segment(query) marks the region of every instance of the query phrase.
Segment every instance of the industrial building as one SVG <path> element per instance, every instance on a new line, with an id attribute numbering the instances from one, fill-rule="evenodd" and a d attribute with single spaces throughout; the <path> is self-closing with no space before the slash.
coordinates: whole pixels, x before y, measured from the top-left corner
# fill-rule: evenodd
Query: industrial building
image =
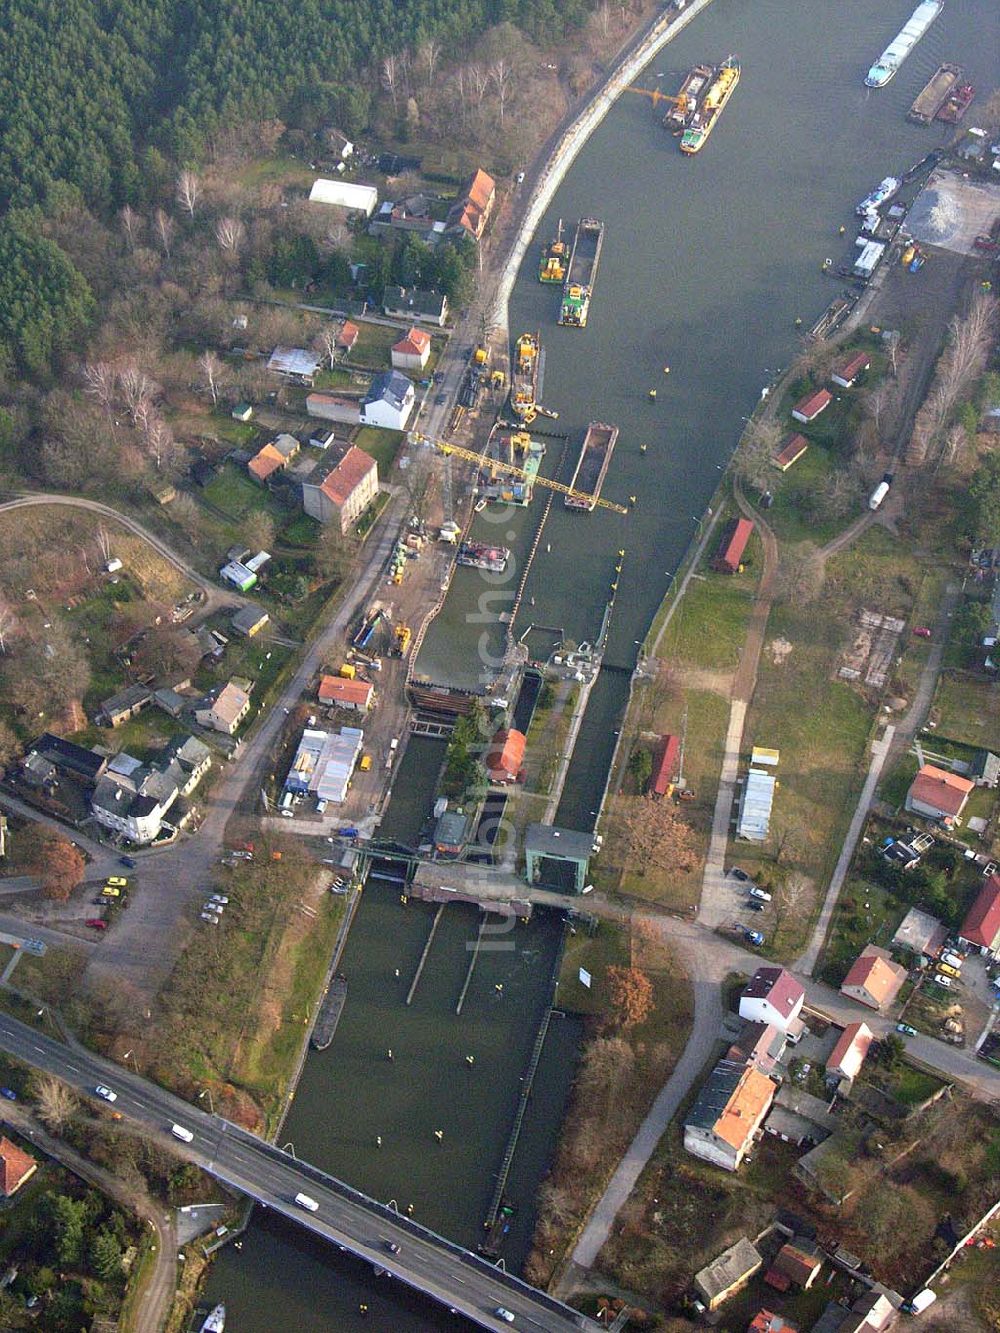
<path id="1" fill-rule="evenodd" d="M 363 730 L 344 726 L 337 733 L 305 728 L 284 784 L 284 792 L 293 796 L 313 795 L 320 806 L 327 803 L 342 804 L 346 798 L 351 779 L 363 745 Z"/>

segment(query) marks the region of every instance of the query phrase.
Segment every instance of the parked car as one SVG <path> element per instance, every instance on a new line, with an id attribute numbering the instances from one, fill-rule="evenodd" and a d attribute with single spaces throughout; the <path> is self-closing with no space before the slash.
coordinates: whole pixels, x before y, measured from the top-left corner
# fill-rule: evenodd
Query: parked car
<path id="1" fill-rule="evenodd" d="M 960 969 L 964 961 L 962 957 L 955 953 L 945 950 L 940 954 L 940 960 L 942 964 L 946 964 L 956 969 Z"/>
<path id="2" fill-rule="evenodd" d="M 940 973 L 935 973 L 933 977 L 934 983 L 945 989 L 951 989 L 954 987 L 954 983 L 952 979 Z"/>
<path id="3" fill-rule="evenodd" d="M 749 910 L 755 912 L 762 912 L 766 910 L 766 905 L 753 899 L 747 899 L 744 905 L 745 910 Z"/>
<path id="4" fill-rule="evenodd" d="M 0 1097 L 10 1101 L 17 1101 L 17 1094 L 10 1088 L 5 1086 L 0 1088 Z"/>
<path id="5" fill-rule="evenodd" d="M 771 894 L 753 885 L 749 890 L 750 897 L 761 902 L 771 902 Z"/>
<path id="6" fill-rule="evenodd" d="M 95 1087 L 94 1091 L 97 1096 L 109 1103 L 117 1102 L 118 1094 L 112 1090 L 107 1085 L 99 1084 Z"/>
<path id="7" fill-rule="evenodd" d="M 224 905 L 218 904 L 210 900 L 206 900 L 203 905 L 203 911 L 221 916 L 224 911 Z"/>
<path id="8" fill-rule="evenodd" d="M 982 871 L 983 877 L 988 877 L 996 873 L 997 869 L 997 863 L 993 861 L 988 861 Z"/>
<path id="9" fill-rule="evenodd" d="M 212 912 L 202 911 L 200 914 L 200 919 L 210 924 L 217 925 L 219 924 L 221 919 L 220 916 Z"/>
<path id="10" fill-rule="evenodd" d="M 108 923 L 102 919 L 96 918 L 85 919 L 84 925 L 88 928 L 99 931 L 106 931 Z"/>
<path id="11" fill-rule="evenodd" d="M 748 883 L 752 882 L 751 876 L 739 867 L 733 866 L 728 872 L 729 876 L 735 880 L 742 883 Z"/>
<path id="12" fill-rule="evenodd" d="M 228 896 L 223 894 L 215 893 L 210 896 L 210 901 L 223 905 L 223 906 L 228 905 L 230 900 Z"/>
<path id="13" fill-rule="evenodd" d="M 759 931 L 747 927 L 743 927 L 743 934 L 746 941 L 752 945 L 759 947 L 765 943 L 765 936 Z"/>
<path id="14" fill-rule="evenodd" d="M 949 977 L 956 979 L 960 979 L 961 975 L 960 970 L 954 966 L 941 961 L 938 966 L 941 973 Z"/>
<path id="15" fill-rule="evenodd" d="M 128 880 L 125 878 L 117 876 L 106 877 L 105 884 L 111 887 L 126 888 L 128 885 Z"/>
<path id="16" fill-rule="evenodd" d="M 914 627 L 913 634 L 917 637 L 927 639 L 932 639 L 932 631 L 929 627 L 923 626 Z"/>
<path id="17" fill-rule="evenodd" d="M 120 862 L 124 867 L 132 869 L 136 868 L 137 863 L 134 858 L 127 856 L 120 857 Z"/>
<path id="18" fill-rule="evenodd" d="M 914 1037 L 918 1035 L 917 1030 L 908 1024 L 900 1022 L 896 1024 L 896 1031 L 902 1035 Z"/>

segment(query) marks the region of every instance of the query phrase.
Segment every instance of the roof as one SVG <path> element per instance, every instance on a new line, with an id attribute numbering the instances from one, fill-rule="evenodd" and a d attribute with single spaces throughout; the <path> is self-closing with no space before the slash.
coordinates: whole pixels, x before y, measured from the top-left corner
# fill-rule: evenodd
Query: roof
<path id="1" fill-rule="evenodd" d="M 103 772 L 106 764 L 106 757 L 46 731 L 31 745 L 29 754 L 36 753 L 55 766 L 75 773 L 82 778 L 93 781 Z"/>
<path id="2" fill-rule="evenodd" d="M 694 1282 L 703 1295 L 712 1301 L 760 1269 L 763 1263 L 762 1257 L 748 1238 L 742 1237 L 694 1276 Z"/>
<path id="3" fill-rule="evenodd" d="M 979 778 L 989 785 L 995 785 L 1000 777 L 1000 757 L 984 748 L 976 751 L 970 767 L 970 775 L 975 778 Z"/>
<path id="4" fill-rule="evenodd" d="M 515 729 L 506 730 L 501 729 L 493 737 L 490 749 L 486 756 L 485 765 L 490 774 L 498 773 L 516 777 L 523 765 L 526 742 L 525 734 Z"/>
<path id="5" fill-rule="evenodd" d="M 359 326 L 349 320 L 345 320 L 337 337 L 336 341 L 338 347 L 343 347 L 349 350 L 355 343 L 360 333 Z"/>
<path id="6" fill-rule="evenodd" d="M 246 632 L 259 628 L 269 621 L 269 616 L 267 612 L 254 605 L 248 605 L 241 608 L 231 617 L 230 624 L 236 630 Z"/>
<path id="7" fill-rule="evenodd" d="M 649 790 L 656 795 L 665 796 L 671 788 L 678 771 L 678 763 L 680 751 L 680 737 L 667 734 L 660 737 L 655 749 L 652 774 Z"/>
<path id="8" fill-rule="evenodd" d="M 320 463 L 310 476 L 306 484 L 316 487 L 333 503 L 338 506 L 344 505 L 357 488 L 377 466 L 373 458 L 352 444 L 338 461 Z"/>
<path id="9" fill-rule="evenodd" d="M 793 409 L 793 415 L 797 413 L 806 418 L 810 419 L 821 412 L 832 400 L 832 395 L 827 389 L 821 388 L 806 396 L 796 403 Z"/>
<path id="10" fill-rule="evenodd" d="M 273 446 L 277 451 L 286 461 L 296 455 L 300 449 L 300 444 L 296 437 L 286 432 L 282 432 L 272 442 Z"/>
<path id="11" fill-rule="evenodd" d="M 219 718 L 233 724 L 250 700 L 248 694 L 230 681 L 222 688 L 211 709 Z"/>
<path id="12" fill-rule="evenodd" d="M 267 370 L 284 374 L 308 377 L 314 375 L 321 363 L 321 358 L 315 353 L 307 349 L 279 345 L 274 348 L 267 364 Z"/>
<path id="13" fill-rule="evenodd" d="M 431 348 L 431 336 L 425 331 L 413 326 L 404 337 L 394 344 L 391 350 L 400 354 L 422 356 Z"/>
<path id="14" fill-rule="evenodd" d="M 434 843 L 446 846 L 461 846 L 466 840 L 468 832 L 468 817 L 459 811 L 447 810 L 438 818 L 434 832 Z"/>
<path id="15" fill-rule="evenodd" d="M 848 1025 L 839 1038 L 826 1062 L 827 1073 L 839 1073 L 848 1078 L 854 1079 L 859 1072 L 875 1035 L 862 1020 Z"/>
<path id="16" fill-rule="evenodd" d="M 321 702 L 368 706 L 374 687 L 370 682 L 358 679 L 350 679 L 337 676 L 323 675 L 320 680 L 318 690 L 318 697 Z"/>
<path id="17" fill-rule="evenodd" d="M 737 565 L 741 558 L 754 528 L 753 522 L 745 518 L 737 518 L 730 522 L 724 532 L 715 557 L 715 561 L 733 565 Z"/>
<path id="18" fill-rule="evenodd" d="M 863 371 L 871 365 L 871 357 L 869 353 L 862 351 L 857 353 L 846 362 L 834 370 L 833 376 L 849 384 Z"/>
<path id="19" fill-rule="evenodd" d="M 264 480 L 278 470 L 284 467 L 288 459 L 269 442 L 251 459 L 247 466 L 249 472 L 259 480 Z"/>
<path id="20" fill-rule="evenodd" d="M 777 778 L 763 769 L 750 767 L 745 780 L 739 811 L 737 836 L 753 841 L 763 842 L 767 837 Z"/>
<path id="21" fill-rule="evenodd" d="M 377 190 L 374 186 L 319 177 L 312 185 L 309 201 L 335 205 L 351 209 L 358 209 L 370 215 L 378 200 Z"/>
<path id="22" fill-rule="evenodd" d="M 684 1124 L 713 1133 L 737 1151 L 742 1150 L 756 1129 L 760 1119 L 772 1102 L 777 1085 L 752 1065 L 741 1066 L 723 1059 L 715 1067 L 701 1088 Z"/>
<path id="23" fill-rule="evenodd" d="M 100 713 L 109 716 L 132 709 L 150 701 L 152 697 L 152 691 L 145 685 L 133 684 L 102 702 L 100 706 Z"/>
<path id="24" fill-rule="evenodd" d="M 495 180 L 480 168 L 475 171 L 462 195 L 460 195 L 449 212 L 447 222 L 449 228 L 460 227 L 471 235 L 478 239 L 482 234 L 495 193 Z"/>
<path id="25" fill-rule="evenodd" d="M 802 434 L 794 433 L 784 440 L 779 450 L 772 458 L 773 465 L 783 471 L 792 465 L 808 449 L 808 442 Z"/>
<path id="26" fill-rule="evenodd" d="M 327 735 L 317 760 L 309 788 L 315 795 L 318 801 L 331 801 L 339 803 L 346 799 L 348 784 L 363 745 L 363 732 L 360 728 L 344 726 L 338 732 Z"/>
<path id="27" fill-rule="evenodd" d="M 886 957 L 885 951 L 870 944 L 851 967 L 841 986 L 842 991 L 849 987 L 863 988 L 879 1008 L 892 1002 L 907 976 L 906 970 Z"/>
<path id="28" fill-rule="evenodd" d="M 765 966 L 758 968 L 744 990 L 743 997 L 750 999 L 765 999 L 786 1019 L 791 1018 L 802 1003 L 805 995 L 804 988 L 789 972 L 782 968 Z"/>
<path id="29" fill-rule="evenodd" d="M 211 759 L 211 749 L 196 737 L 189 735 L 183 736 L 179 735 L 172 738 L 165 748 L 165 753 L 173 758 L 184 768 L 193 769 L 199 767 L 207 760 Z"/>
<path id="30" fill-rule="evenodd" d="M 959 930 L 960 936 L 971 943 L 979 945 L 984 948 L 991 949 L 1000 931 L 1000 876 L 994 874 L 988 877 L 968 913 Z"/>
<path id="31" fill-rule="evenodd" d="M 4 1136 L 0 1140 L 0 1196 L 10 1196 L 19 1186 L 37 1167 L 37 1161 L 30 1155 Z"/>
<path id="32" fill-rule="evenodd" d="M 401 411 L 405 408 L 407 401 L 413 397 L 414 393 L 412 382 L 398 371 L 392 370 L 375 376 L 366 395 L 362 399 L 363 405 L 380 401 L 384 401 Z"/>
<path id="33" fill-rule="evenodd" d="M 943 814 L 952 817 L 960 813 L 969 795 L 974 790 L 974 783 L 970 780 L 927 763 L 919 770 L 909 789 L 907 799 L 909 803 L 916 801 L 939 810 Z"/>
<path id="34" fill-rule="evenodd" d="M 412 312 L 439 318 L 443 315 L 447 302 L 446 296 L 435 290 L 424 290 L 410 289 L 400 286 L 389 286 L 383 292 L 383 306 L 389 309 L 406 309 Z"/>
<path id="35" fill-rule="evenodd" d="M 593 853 L 593 833 L 583 832 L 541 824 L 529 824 L 525 836 L 525 851 L 540 856 L 550 856 L 575 860 L 588 860 Z"/>
<path id="36" fill-rule="evenodd" d="M 742 1063 L 753 1063 L 765 1073 L 769 1073 L 780 1056 L 787 1040 L 786 1034 L 773 1025 L 755 1021 L 744 1021 L 738 1036 L 726 1053 L 725 1060 Z"/>
<path id="37" fill-rule="evenodd" d="M 947 928 L 934 917 L 918 908 L 911 908 L 901 922 L 891 941 L 893 946 L 919 954 L 931 954 L 937 952 L 947 937 Z"/>
<path id="38" fill-rule="evenodd" d="M 799 1333 L 798 1326 L 791 1323 L 782 1315 L 774 1313 L 763 1308 L 754 1317 L 747 1329 L 747 1333 Z"/>

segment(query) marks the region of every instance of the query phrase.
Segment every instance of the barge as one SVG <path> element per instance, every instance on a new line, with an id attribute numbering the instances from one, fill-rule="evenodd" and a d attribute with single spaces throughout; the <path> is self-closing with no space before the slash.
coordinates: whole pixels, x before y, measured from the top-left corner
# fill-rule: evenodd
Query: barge
<path id="1" fill-rule="evenodd" d="M 580 512 L 593 512 L 605 479 L 619 432 L 618 427 L 600 422 L 591 422 L 588 426 L 579 457 L 570 485 L 571 490 L 578 493 L 565 496 L 564 503 L 567 508 Z"/>
<path id="2" fill-rule="evenodd" d="M 326 1050 L 330 1045 L 336 1032 L 347 998 L 347 979 L 339 975 L 332 978 L 322 1002 L 310 1040 L 312 1047 L 320 1052 Z"/>
<path id="3" fill-rule="evenodd" d="M 565 282 L 558 323 L 564 326 L 585 328 L 588 320 L 590 303 L 603 245 L 604 223 L 592 218 L 582 218 L 577 227 Z"/>
<path id="4" fill-rule="evenodd" d="M 696 154 L 702 149 L 739 82 L 742 68 L 730 57 L 718 69 L 690 123 L 684 130 L 680 143 L 680 151 L 687 155 Z"/>
<path id="5" fill-rule="evenodd" d="M 878 59 L 870 68 L 864 80 L 865 86 L 872 89 L 878 89 L 888 84 L 895 75 L 901 65 L 924 35 L 943 9 L 943 0 L 922 0 L 904 26 Z"/>
<path id="6" fill-rule="evenodd" d="M 963 117 L 974 99 L 975 91 L 972 84 L 965 83 L 956 86 L 936 114 L 937 121 L 949 124 L 957 124 Z"/>
<path id="7" fill-rule="evenodd" d="M 514 351 L 514 364 L 510 397 L 512 410 L 521 420 L 532 421 L 535 414 L 540 362 L 540 334 L 523 333 L 517 340 Z"/>
<path id="8" fill-rule="evenodd" d="M 948 100 L 954 88 L 958 84 L 962 74 L 961 66 L 946 63 L 941 65 L 915 99 L 906 117 L 914 123 L 928 125 L 933 121 Z"/>
<path id="9" fill-rule="evenodd" d="M 893 198 L 900 188 L 902 183 L 900 179 L 891 176 L 887 176 L 861 201 L 857 205 L 855 211 L 856 215 L 864 217 Z"/>
<path id="10" fill-rule="evenodd" d="M 556 237 L 544 248 L 539 268 L 539 281 L 543 283 L 562 283 L 566 278 L 567 244 L 562 238 L 563 224 L 560 218 L 557 228 Z"/>
<path id="11" fill-rule="evenodd" d="M 505 571 L 510 555 L 509 548 L 479 542 L 463 542 L 459 547 L 456 559 L 459 565 L 480 569 L 495 573 L 501 573 Z"/>
<path id="12" fill-rule="evenodd" d="M 715 71 L 711 65 L 696 65 L 686 76 L 677 95 L 673 98 L 671 107 L 663 118 L 663 126 L 675 134 L 681 134 L 689 126 L 695 115 Z"/>

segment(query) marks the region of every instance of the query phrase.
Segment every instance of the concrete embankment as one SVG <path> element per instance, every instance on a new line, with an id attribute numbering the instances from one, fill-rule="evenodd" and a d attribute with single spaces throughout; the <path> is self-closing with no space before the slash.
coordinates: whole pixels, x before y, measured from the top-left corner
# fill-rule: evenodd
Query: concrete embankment
<path id="1" fill-rule="evenodd" d="M 518 235 L 500 275 L 494 299 L 491 322 L 506 333 L 508 326 L 508 302 L 521 263 L 542 217 L 573 162 L 593 131 L 603 120 L 618 97 L 657 53 L 699 13 L 710 4 L 712 0 L 693 0 L 681 13 L 671 10 L 655 19 L 647 31 L 623 55 L 617 65 L 564 132 L 552 151 L 538 178 Z"/>

